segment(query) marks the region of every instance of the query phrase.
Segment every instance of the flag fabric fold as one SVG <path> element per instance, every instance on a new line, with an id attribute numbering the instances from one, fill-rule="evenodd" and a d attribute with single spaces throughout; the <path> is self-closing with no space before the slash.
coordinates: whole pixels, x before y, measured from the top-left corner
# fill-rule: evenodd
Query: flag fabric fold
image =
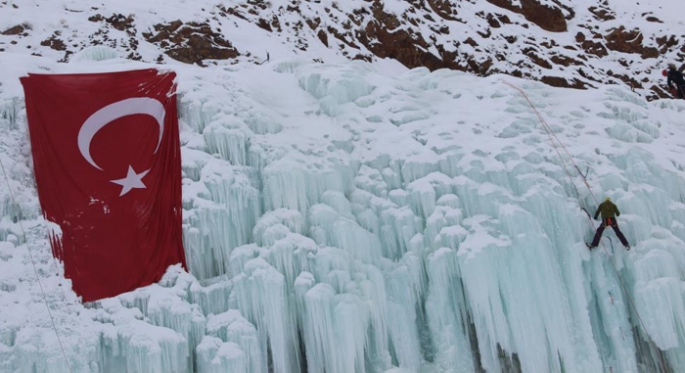
<path id="1" fill-rule="evenodd" d="M 174 72 L 161 73 L 154 69 L 132 71 L 88 74 L 31 74 L 21 79 L 25 94 L 33 163 L 40 204 L 45 218 L 61 227 L 61 234 L 51 237 L 53 255 L 64 262 L 65 276 L 72 280 L 74 290 L 86 302 L 114 296 L 158 281 L 170 265 L 180 263 L 185 267 L 185 256 L 182 243 L 181 162 Z"/>

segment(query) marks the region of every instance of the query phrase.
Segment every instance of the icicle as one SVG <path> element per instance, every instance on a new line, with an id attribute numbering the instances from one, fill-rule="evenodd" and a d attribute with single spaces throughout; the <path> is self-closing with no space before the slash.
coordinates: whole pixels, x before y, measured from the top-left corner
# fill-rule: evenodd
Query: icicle
<path id="1" fill-rule="evenodd" d="M 101 341 L 103 353 L 102 367 L 104 371 L 159 373 L 170 372 L 175 373 L 188 372 L 188 344 L 183 337 L 171 329 L 155 326 L 137 320 L 133 320 L 105 328 Z"/>
<path id="2" fill-rule="evenodd" d="M 197 348 L 198 362 L 197 373 L 213 373 L 236 372 L 256 373 L 262 371 L 251 370 L 246 363 L 246 358 L 245 354 L 240 348 L 238 344 L 230 342 L 223 342 L 217 338 L 205 336 L 200 344 Z"/>
<path id="3" fill-rule="evenodd" d="M 197 305 L 191 306 L 180 298 L 164 295 L 160 292 L 154 292 L 148 301 L 147 314 L 152 324 L 165 327 L 173 330 L 180 334 L 184 338 L 187 343 L 188 351 L 186 355 L 188 357 L 187 370 L 192 372 L 194 364 L 194 351 L 196 347 L 200 342 L 205 332 L 205 326 L 206 320 L 204 316 Z"/>
<path id="4" fill-rule="evenodd" d="M 296 210 L 278 209 L 273 211 L 269 211 L 264 214 L 255 225 L 253 236 L 256 244 L 261 246 L 264 245 L 263 240 L 264 232 L 270 227 L 277 224 L 281 224 L 287 227 L 292 233 L 304 234 L 304 220 L 300 212 Z"/>
<path id="5" fill-rule="evenodd" d="M 218 153 L 222 159 L 228 161 L 233 165 L 247 165 L 247 150 L 248 146 L 247 137 L 241 130 L 232 129 L 228 129 L 218 123 L 214 123 L 203 130 L 203 136 L 207 146 L 208 153 L 213 154 Z"/>
<path id="6" fill-rule="evenodd" d="M 334 340 L 330 335 L 334 327 L 333 322 L 332 304 L 335 293 L 332 287 L 327 284 L 318 284 L 306 293 L 305 298 L 304 337 L 306 349 L 307 366 L 308 372 L 315 373 L 322 373 L 326 372 L 339 373 L 333 370 L 337 368 L 336 358 L 346 352 L 339 349 Z"/>
<path id="7" fill-rule="evenodd" d="M 388 282 L 388 329 L 395 357 L 401 367 L 414 372 L 419 371 L 422 361 L 419 335 L 416 326 L 416 308 L 418 299 L 413 291 L 415 285 L 411 283 L 412 277 L 409 270 L 405 265 L 392 271 L 389 275 Z"/>
<path id="8" fill-rule="evenodd" d="M 264 170 L 263 178 L 264 182 L 264 202 L 266 210 L 274 210 L 282 208 L 297 210 L 306 217 L 310 207 L 319 201 L 325 191 L 336 191 L 344 193 L 349 187 L 351 180 L 351 170 L 348 165 L 336 165 L 320 171 L 303 169 L 299 162 L 294 162 L 287 159 L 282 159 L 268 165 Z"/>
<path id="9" fill-rule="evenodd" d="M 286 286 L 284 277 L 260 257 L 249 261 L 245 264 L 244 273 L 235 277 L 234 293 L 238 307 L 248 320 L 257 326 L 263 348 L 265 351 L 267 338 L 273 359 L 275 373 L 283 373 L 300 370 L 299 354 L 294 351 L 298 344 L 296 336 L 289 335 L 290 328 L 288 312 L 289 308 L 286 302 L 285 290 Z"/>
<path id="10" fill-rule="evenodd" d="M 232 250 L 236 247 L 246 244 L 252 240 L 252 229 L 260 213 L 259 193 L 244 176 L 235 175 L 231 168 L 222 168 L 215 164 L 208 164 L 203 168 L 201 178 L 209 194 L 206 198 L 213 202 L 200 198 L 195 199 L 196 211 L 187 217 L 188 224 L 184 241 L 191 271 L 199 278 L 203 279 L 218 276 L 227 273 L 230 265 L 228 259 Z"/>
<path id="11" fill-rule="evenodd" d="M 239 311 L 235 310 L 230 310 L 221 314 L 210 316 L 207 322 L 207 334 L 219 338 L 224 342 L 231 342 L 236 344 L 245 353 L 245 365 L 247 368 L 246 372 L 256 373 L 265 371 L 267 364 L 267 357 L 259 338 L 258 332 L 253 325 L 243 318 Z"/>
<path id="12" fill-rule="evenodd" d="M 318 249 L 315 243 L 309 238 L 296 234 L 291 233 L 282 239 L 274 243 L 270 248 L 266 250 L 264 255 L 272 266 L 277 269 L 279 273 L 283 274 L 288 289 L 292 288 L 297 276 L 304 271 L 310 271 L 311 262 Z"/>
<path id="13" fill-rule="evenodd" d="M 443 369 L 452 369 L 456 372 L 474 372 L 474 363 L 468 337 L 468 332 L 465 328 L 467 320 L 464 319 L 463 300 L 463 295 L 460 290 L 459 279 L 453 276 L 457 271 L 456 253 L 452 250 L 445 248 L 441 248 L 430 255 L 427 263 L 430 286 L 426 306 L 433 342 L 437 351 L 436 364 Z M 496 367 L 486 367 L 492 369 Z"/>
<path id="14" fill-rule="evenodd" d="M 189 298 L 190 302 L 199 306 L 205 316 L 212 314 L 219 314 L 228 310 L 228 299 L 233 287 L 232 283 L 228 281 L 218 281 L 215 283 L 203 287 L 197 282 L 193 282 L 189 290 L 190 294 Z M 219 280 L 225 280 L 225 278 L 220 277 Z"/>
<path id="15" fill-rule="evenodd" d="M 115 49 L 106 46 L 100 45 L 95 46 L 87 47 L 69 57 L 69 61 L 70 63 L 86 61 L 102 61 L 119 58 L 118 53 Z"/>

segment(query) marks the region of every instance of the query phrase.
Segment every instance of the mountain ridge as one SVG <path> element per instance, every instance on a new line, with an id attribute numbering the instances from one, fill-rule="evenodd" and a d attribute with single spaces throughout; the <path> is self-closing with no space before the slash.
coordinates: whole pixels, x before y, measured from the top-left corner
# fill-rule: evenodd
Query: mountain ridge
<path id="1" fill-rule="evenodd" d="M 267 53 L 278 57 L 303 56 L 322 62 L 341 58 L 371 61 L 386 58 L 394 59 L 410 68 L 423 66 L 433 70 L 443 68 L 464 71 L 483 76 L 500 73 L 541 81 L 551 86 L 587 89 L 603 84 L 625 84 L 649 100 L 669 97 L 660 74 L 668 62 L 680 62 L 685 56 L 685 33 L 672 32 L 668 26 L 682 25 L 672 10 L 678 9 L 675 2 L 646 1 L 628 6 L 605 0 L 588 0 L 572 2 L 568 0 L 490 0 L 486 2 L 429 0 L 335 2 L 331 0 L 312 0 L 235 1 L 223 4 L 180 2 L 171 6 L 155 0 L 140 4 L 118 1 L 98 6 L 88 6 L 74 1 L 48 2 L 32 0 L 32 4 L 7 1 L 0 2 L 0 11 L 11 16 L 0 21 L 0 52 L 29 53 L 67 62 L 77 53 L 87 47 L 100 45 L 115 49 L 121 57 L 146 62 L 169 63 L 182 62 L 203 66 L 244 61 L 259 63 L 265 61 Z M 36 22 L 35 9 L 46 10 L 52 18 L 61 17 L 59 22 Z"/>

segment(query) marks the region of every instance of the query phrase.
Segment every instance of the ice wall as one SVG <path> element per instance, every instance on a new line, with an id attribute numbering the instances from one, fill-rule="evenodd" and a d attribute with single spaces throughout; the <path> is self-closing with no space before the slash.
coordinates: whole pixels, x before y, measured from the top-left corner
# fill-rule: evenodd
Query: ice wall
<path id="1" fill-rule="evenodd" d="M 172 266 L 161 283 L 110 299 L 81 306 L 49 252 L 31 175 L 24 109 L 14 77 L 7 78 L 0 87 L 0 153 L 19 204 L 12 203 L 4 180 L 0 193 L 0 372 L 68 372 L 27 255 L 30 247 L 69 362 L 74 372 L 327 372 L 664 372 L 685 371 L 685 174 L 682 162 L 683 130 L 679 123 L 685 104 L 673 101 L 649 103 L 629 92 L 615 88 L 581 91 L 559 89 L 506 78 L 522 85 L 587 178 L 588 188 L 574 167 L 565 172 L 571 158 L 558 155 L 526 100 L 496 77 L 484 79 L 449 71 L 406 70 L 357 62 L 329 66 L 290 59 L 262 66 L 206 70 L 178 66 L 183 164 L 184 240 L 191 274 Z M 593 214 L 596 200 L 610 195 L 622 211 L 618 221 L 633 248 L 628 253 L 608 229 L 599 249 L 590 253 L 582 242 L 591 239 L 595 225 L 581 208 Z M 126 68 L 126 62 L 107 65 L 48 66 L 49 70 Z M 28 230 L 28 247 L 18 222 Z"/>

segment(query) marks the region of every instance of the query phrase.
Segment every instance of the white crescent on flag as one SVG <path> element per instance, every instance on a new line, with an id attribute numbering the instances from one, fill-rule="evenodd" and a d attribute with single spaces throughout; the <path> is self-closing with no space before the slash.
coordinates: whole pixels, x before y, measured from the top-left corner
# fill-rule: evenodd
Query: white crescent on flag
<path id="1" fill-rule="evenodd" d="M 139 114 L 150 115 L 159 123 L 159 135 L 157 144 L 154 153 L 158 151 L 163 136 L 164 128 L 165 109 L 162 103 L 155 99 L 143 97 L 131 98 L 116 102 L 106 106 L 93 113 L 83 124 L 80 129 L 78 135 L 78 147 L 82 155 L 91 165 L 100 170 L 103 170 L 93 159 L 90 153 L 90 145 L 93 138 L 98 131 L 114 120 L 130 115 Z"/>

